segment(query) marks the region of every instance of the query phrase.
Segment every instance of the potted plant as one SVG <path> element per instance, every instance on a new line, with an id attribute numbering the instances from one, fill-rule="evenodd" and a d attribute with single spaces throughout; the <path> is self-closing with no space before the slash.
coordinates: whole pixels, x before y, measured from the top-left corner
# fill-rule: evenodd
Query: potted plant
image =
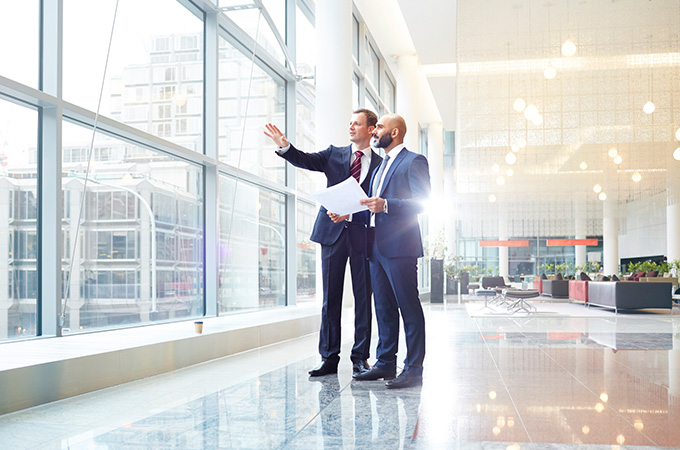
<path id="1" fill-rule="evenodd" d="M 680 272 L 680 260 L 676 259 L 669 263 L 669 267 L 670 271 L 674 277 L 678 277 L 678 275 Z"/>
<path id="2" fill-rule="evenodd" d="M 463 270 L 460 266 L 462 260 L 462 256 L 454 256 L 444 267 L 445 276 L 446 280 L 445 287 L 446 285 L 446 294 L 458 294 L 458 281 Z"/>

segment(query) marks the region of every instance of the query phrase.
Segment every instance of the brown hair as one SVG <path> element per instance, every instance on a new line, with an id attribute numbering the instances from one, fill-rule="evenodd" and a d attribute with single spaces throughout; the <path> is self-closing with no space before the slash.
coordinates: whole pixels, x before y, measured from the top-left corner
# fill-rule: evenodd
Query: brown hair
<path id="1" fill-rule="evenodd" d="M 353 110 L 353 114 L 364 114 L 366 118 L 368 127 L 375 127 L 377 123 L 378 119 L 377 114 L 372 111 L 368 109 L 362 108 L 354 111 Z"/>

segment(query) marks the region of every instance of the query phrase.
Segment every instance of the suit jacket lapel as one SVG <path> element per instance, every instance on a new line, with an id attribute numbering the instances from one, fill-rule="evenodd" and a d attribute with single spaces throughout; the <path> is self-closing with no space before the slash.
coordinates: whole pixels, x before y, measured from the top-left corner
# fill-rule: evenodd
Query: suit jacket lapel
<path id="1" fill-rule="evenodd" d="M 345 175 L 342 179 L 345 179 L 352 175 L 351 174 L 350 167 L 351 167 L 352 147 L 351 145 L 346 147 L 342 147 L 344 153 L 343 158 L 343 163 Z"/>
<path id="2" fill-rule="evenodd" d="M 406 148 L 403 148 L 395 158 L 388 170 L 386 175 L 385 175 L 381 191 L 376 195 L 380 196 L 385 190 L 393 173 L 405 157 L 407 152 Z"/>

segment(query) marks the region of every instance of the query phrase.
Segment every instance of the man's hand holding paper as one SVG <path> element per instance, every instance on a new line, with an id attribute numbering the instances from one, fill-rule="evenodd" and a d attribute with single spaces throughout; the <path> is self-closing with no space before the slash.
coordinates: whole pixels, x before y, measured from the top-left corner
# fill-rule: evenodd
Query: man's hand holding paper
<path id="1" fill-rule="evenodd" d="M 368 198 L 366 194 L 360 186 L 354 177 L 351 176 L 342 182 L 311 195 L 328 210 L 338 216 L 335 220 L 331 215 L 331 219 L 336 223 L 345 219 L 340 217 L 369 209 L 359 203 L 362 200 Z"/>

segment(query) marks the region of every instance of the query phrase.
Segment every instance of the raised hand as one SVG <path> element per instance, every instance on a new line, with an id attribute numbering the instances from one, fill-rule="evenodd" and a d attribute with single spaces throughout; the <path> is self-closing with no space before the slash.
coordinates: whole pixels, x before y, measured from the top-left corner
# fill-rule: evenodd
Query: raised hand
<path id="1" fill-rule="evenodd" d="M 270 123 L 265 124 L 266 131 L 263 132 L 267 136 L 280 148 L 284 148 L 288 146 L 289 142 L 283 133 L 274 125 Z"/>

